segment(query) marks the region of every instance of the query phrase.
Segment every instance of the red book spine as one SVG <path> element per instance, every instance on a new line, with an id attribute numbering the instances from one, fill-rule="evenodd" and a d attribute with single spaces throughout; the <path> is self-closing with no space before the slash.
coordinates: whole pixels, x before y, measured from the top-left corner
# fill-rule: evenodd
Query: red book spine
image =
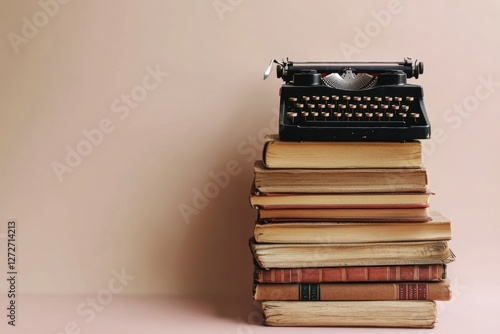
<path id="1" fill-rule="evenodd" d="M 334 282 L 361 282 L 406 281 L 438 281 L 445 278 L 445 266 L 440 264 L 435 265 L 399 266 L 347 267 L 315 268 L 283 269 L 277 269 L 263 270 L 256 267 L 254 275 L 255 281 L 262 283 L 311 283 Z"/>

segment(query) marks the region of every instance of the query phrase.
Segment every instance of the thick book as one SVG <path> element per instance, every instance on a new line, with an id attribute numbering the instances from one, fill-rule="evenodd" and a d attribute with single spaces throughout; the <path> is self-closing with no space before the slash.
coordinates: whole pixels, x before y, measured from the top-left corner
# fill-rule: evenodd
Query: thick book
<path id="1" fill-rule="evenodd" d="M 254 272 L 254 281 L 260 283 L 307 283 L 352 282 L 383 282 L 391 281 L 395 282 L 402 281 L 440 281 L 446 278 L 446 264 L 434 264 L 432 265 L 407 265 L 385 266 L 338 267 L 318 268 L 301 268 L 269 269 L 267 270 L 255 267 Z"/>
<path id="2" fill-rule="evenodd" d="M 260 209 L 258 212 L 258 219 L 263 221 L 274 222 L 310 221 L 361 222 L 405 222 L 409 223 L 414 222 L 426 222 L 432 219 L 427 208 L 381 208 L 343 209 L 337 208 L 333 209 L 327 208 L 315 208 L 313 209 Z"/>
<path id="3" fill-rule="evenodd" d="M 255 187 L 259 192 L 268 193 L 382 193 L 408 192 L 427 193 L 427 172 L 425 168 L 365 169 L 270 169 L 265 167 L 262 161 L 257 160 L 254 164 L 254 181 Z"/>
<path id="4" fill-rule="evenodd" d="M 268 223 L 264 221 L 258 221 L 254 226 L 254 237 L 257 243 L 349 243 L 384 242 L 413 241 L 451 240 L 451 221 L 437 212 L 431 212 L 431 221 L 421 223 L 395 222 L 390 222 L 386 221 L 380 222 L 355 223 L 343 222 L 284 222 Z"/>
<path id="5" fill-rule="evenodd" d="M 370 266 L 403 265 L 444 264 L 454 261 L 454 256 L 446 241 L 391 242 L 387 243 L 360 243 L 342 244 L 338 243 L 312 244 L 270 244 L 258 243 L 252 238 L 250 242 L 250 247 L 255 260 L 259 267 L 264 269 L 277 268 L 335 267 L 342 266 Z"/>
<path id="6" fill-rule="evenodd" d="M 446 280 L 438 282 L 404 282 L 364 283 L 291 283 L 284 284 L 280 283 L 269 284 L 261 283 L 254 284 L 254 300 L 309 301 L 335 301 L 398 300 L 432 300 L 447 301 L 451 299 L 451 290 L 450 283 Z"/>
<path id="7" fill-rule="evenodd" d="M 270 326 L 326 326 L 349 327 L 396 327 L 419 328 L 433 328 L 437 320 L 437 306 L 435 301 L 410 300 L 404 301 L 397 301 L 265 301 L 261 303 L 264 316 L 264 324 Z"/>
<path id="8" fill-rule="evenodd" d="M 250 196 L 250 204 L 253 209 L 274 209 L 297 208 L 413 208 L 428 207 L 431 192 L 421 193 L 323 193 L 264 193 L 256 191 L 253 186 Z"/>
<path id="9" fill-rule="evenodd" d="M 418 168 L 422 167 L 422 146 L 419 141 L 397 142 L 314 142 L 306 141 L 296 142 L 279 140 L 277 135 L 271 135 L 266 137 L 263 150 L 263 161 L 267 168 L 311 168 L 315 169 L 322 168 L 326 169 L 335 168 Z"/>

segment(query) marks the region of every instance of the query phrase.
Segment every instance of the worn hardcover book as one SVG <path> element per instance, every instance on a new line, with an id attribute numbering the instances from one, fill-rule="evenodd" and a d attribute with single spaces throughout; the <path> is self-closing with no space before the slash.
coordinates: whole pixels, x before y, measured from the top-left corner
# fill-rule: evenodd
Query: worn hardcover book
<path id="1" fill-rule="evenodd" d="M 454 260 L 454 256 L 448 245 L 447 241 L 392 242 L 386 243 L 351 243 L 347 244 L 335 243 L 313 244 L 268 244 L 258 243 L 252 238 L 249 244 L 255 260 L 260 268 L 266 269 L 275 268 L 296 268 L 319 267 L 360 266 L 412 265 L 437 264 L 445 264 Z"/>
<path id="2" fill-rule="evenodd" d="M 446 264 L 433 264 L 431 265 L 406 265 L 384 266 L 337 267 L 319 268 L 309 268 L 261 269 L 256 266 L 254 270 L 254 278 L 255 282 L 264 283 L 312 283 L 345 282 L 385 282 L 390 281 L 394 282 L 403 281 L 439 281 L 446 278 Z"/>
<path id="3" fill-rule="evenodd" d="M 253 186 L 250 196 L 250 205 L 255 209 L 271 209 L 302 208 L 417 208 L 428 207 L 431 192 L 421 193 L 323 193 L 263 193 L 256 191 Z"/>
<path id="4" fill-rule="evenodd" d="M 263 162 L 267 168 L 312 168 L 314 169 L 323 168 L 327 169 L 332 168 L 418 168 L 422 167 L 422 147 L 420 141 L 396 142 L 342 142 L 338 141 L 326 142 L 321 142 L 303 141 L 299 142 L 279 140 L 277 135 L 271 135 L 266 138 L 263 150 Z"/>
<path id="5" fill-rule="evenodd" d="M 327 326 L 350 327 L 397 327 L 420 328 L 433 328 L 437 320 L 437 306 L 435 301 L 411 300 L 403 301 L 396 301 L 265 301 L 261 303 L 264 315 L 264 324 L 270 326 Z"/>
<path id="6" fill-rule="evenodd" d="M 424 168 L 364 169 L 267 169 L 261 160 L 254 163 L 254 181 L 255 187 L 259 192 L 268 193 L 382 193 L 408 192 L 427 193 L 427 173 Z"/>
<path id="7" fill-rule="evenodd" d="M 447 301 L 451 299 L 451 288 L 447 279 L 439 282 L 409 282 L 359 283 L 276 283 L 271 284 L 259 283 L 255 284 L 254 289 L 254 300 L 311 301 L 322 301 L 373 300 L 432 300 Z"/>
<path id="8" fill-rule="evenodd" d="M 334 222 L 281 222 L 271 223 L 264 221 L 258 221 L 254 226 L 254 238 L 258 243 L 349 243 L 415 241 L 446 240 L 451 240 L 451 225 L 450 220 L 436 212 L 431 212 L 430 217 L 431 221 L 420 223 L 410 223 L 406 220 L 402 222 L 392 222 L 388 220 L 380 222 L 373 221 L 364 223 Z"/>
<path id="9" fill-rule="evenodd" d="M 259 209 L 257 218 L 263 221 L 274 222 L 308 221 L 361 222 L 426 222 L 432 219 L 427 208 L 407 208 L 403 209 L 399 208 L 380 208 L 372 209 L 368 208 L 358 209 L 342 209 L 317 208 L 313 209 Z"/>

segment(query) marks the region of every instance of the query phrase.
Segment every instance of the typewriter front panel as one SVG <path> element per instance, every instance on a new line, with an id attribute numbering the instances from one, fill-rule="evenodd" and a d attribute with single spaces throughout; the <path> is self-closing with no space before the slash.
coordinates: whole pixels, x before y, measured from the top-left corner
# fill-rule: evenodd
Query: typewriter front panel
<path id="1" fill-rule="evenodd" d="M 402 141 L 416 139 L 430 138 L 430 125 L 425 111 L 422 87 L 415 85 L 387 85 L 361 90 L 346 90 L 327 87 L 322 85 L 312 86 L 300 86 L 285 84 L 280 91 L 280 139 L 290 141 L 305 141 L 309 140 L 318 141 L 344 140 L 389 141 Z"/>

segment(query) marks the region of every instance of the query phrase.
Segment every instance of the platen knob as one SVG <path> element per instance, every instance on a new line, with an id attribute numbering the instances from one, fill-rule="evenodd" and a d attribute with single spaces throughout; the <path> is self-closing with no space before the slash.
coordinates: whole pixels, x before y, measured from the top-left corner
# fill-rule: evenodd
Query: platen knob
<path id="1" fill-rule="evenodd" d="M 417 80 L 419 76 L 419 75 L 424 73 L 424 64 L 421 62 L 417 62 L 415 65 L 415 69 L 413 75 Z"/>

